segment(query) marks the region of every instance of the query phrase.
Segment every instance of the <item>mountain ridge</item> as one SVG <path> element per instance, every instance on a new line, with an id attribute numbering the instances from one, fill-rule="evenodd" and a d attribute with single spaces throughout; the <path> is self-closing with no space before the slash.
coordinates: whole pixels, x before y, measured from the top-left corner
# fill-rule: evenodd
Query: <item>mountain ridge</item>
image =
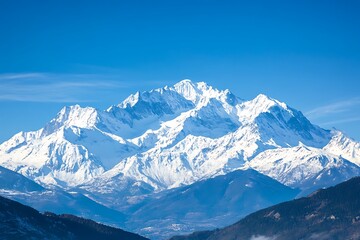
<path id="1" fill-rule="evenodd" d="M 295 197 L 299 191 L 286 186 L 252 169 L 239 170 L 212 178 L 196 182 L 190 185 L 165 191 L 141 202 L 138 206 L 135 204 L 128 223 L 128 228 L 142 235 L 150 235 L 154 238 L 164 239 L 181 232 L 190 232 L 195 229 L 202 230 L 219 227 L 223 227 L 234 222 L 252 212 L 260 208 L 272 205 Z M 143 222 L 147 223 L 145 229 Z"/>
<path id="2" fill-rule="evenodd" d="M 138 235 L 118 229 L 100 224 L 88 219 L 80 218 L 73 215 L 66 214 L 62 215 L 57 215 L 53 213 L 47 212 L 43 214 L 32 208 L 6 198 L 0 196 L 0 231 L 2 234 L 1 239 L 19 239 L 19 238 L 34 239 L 101 239 L 99 238 L 114 239 L 143 240 L 148 239 Z"/>
<path id="3" fill-rule="evenodd" d="M 230 226 L 212 231 L 197 232 L 187 236 L 180 236 L 171 238 L 171 240 L 231 240 L 270 239 L 276 240 L 295 239 L 358 239 L 360 236 L 360 200 L 357 193 L 360 191 L 360 177 L 356 177 L 347 181 L 326 189 L 321 189 L 306 197 L 282 203 L 276 205 L 256 212 L 249 215 L 243 219 Z"/>
<path id="4" fill-rule="evenodd" d="M 0 145 L 0 166 L 4 167 L 23 175 L 48 189 L 60 189 L 66 192 L 76 192 L 89 197 L 95 202 L 117 211 L 126 212 L 134 205 L 153 195 L 160 194 L 164 191 L 176 189 L 220 176 L 225 176 L 235 171 L 253 169 L 280 182 L 285 186 L 300 189 L 299 196 L 303 196 L 317 188 L 333 185 L 360 174 L 360 144 L 338 131 L 327 130 L 313 124 L 299 111 L 280 101 L 261 94 L 250 100 L 244 100 L 227 90 L 219 90 L 203 82 L 195 83 L 187 79 L 173 85 L 131 95 L 122 102 L 104 110 L 76 105 L 62 108 L 56 117 L 39 130 L 31 132 L 20 132 Z"/>
<path id="5" fill-rule="evenodd" d="M 339 132 L 330 132 L 310 123 L 301 112 L 294 109 L 279 101 L 260 94 L 252 100 L 246 101 L 235 96 L 228 90 L 219 90 L 203 82 L 194 83 L 189 80 L 183 80 L 171 87 L 165 87 L 132 95 L 119 104 L 102 111 L 89 107 L 83 108 L 78 105 L 63 108 L 55 118 L 38 131 L 18 134 L 0 145 L 0 165 L 22 174 L 43 185 L 53 185 L 65 188 L 74 187 L 119 176 L 128 177 L 138 184 L 147 184 L 157 191 L 189 184 L 201 179 L 227 173 L 246 166 L 252 166 L 251 161 L 265 151 L 274 151 L 303 145 L 320 149 L 336 156 L 341 162 L 343 158 L 359 166 L 360 144 L 351 140 Z M 197 146 L 193 150 L 187 146 Z M 285 184 L 290 181 L 282 180 Z"/>

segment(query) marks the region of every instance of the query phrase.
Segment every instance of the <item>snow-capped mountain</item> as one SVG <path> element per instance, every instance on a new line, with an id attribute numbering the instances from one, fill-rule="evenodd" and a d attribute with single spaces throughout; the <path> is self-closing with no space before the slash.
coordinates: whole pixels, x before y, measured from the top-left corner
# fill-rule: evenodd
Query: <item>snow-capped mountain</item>
<path id="1" fill-rule="evenodd" d="M 184 80 L 171 87 L 166 87 L 132 95 L 119 104 L 102 111 L 89 107 L 83 108 L 77 105 L 63 108 L 45 127 L 35 132 L 19 133 L 0 146 L 0 164 L 24 175 L 42 184 L 71 187 L 90 182 L 111 182 L 111 179 L 128 178 L 132 181 L 148 185 L 157 191 L 189 184 L 198 180 L 233 171 L 244 166 L 259 154 L 265 151 L 277 151 L 303 145 L 313 148 L 323 148 L 324 151 L 359 164 L 359 144 L 347 138 L 340 133 L 333 133 L 312 124 L 298 111 L 281 102 L 261 94 L 251 101 L 244 101 L 234 95 L 228 90 L 218 90 L 202 82 L 194 83 L 189 80 Z M 289 175 L 289 180 L 284 182 L 293 181 Z"/>
<path id="2" fill-rule="evenodd" d="M 315 190 L 325 187 L 338 184 L 339 183 L 345 181 L 354 176 L 360 176 L 360 168 L 355 164 L 339 156 L 329 153 L 325 150 L 328 146 L 323 149 L 319 149 L 302 145 L 296 147 L 267 150 L 257 155 L 249 164 L 254 169 L 277 180 L 285 185 L 297 188 L 301 188 L 303 191 L 302 195 L 310 193 Z"/>
<path id="3" fill-rule="evenodd" d="M 343 157 L 360 166 L 360 143 L 355 141 L 348 137 L 343 134 L 342 132 L 338 131 L 334 131 L 333 136 L 331 140 L 324 148 L 327 152 L 333 153 L 335 155 Z"/>
<path id="4" fill-rule="evenodd" d="M 184 80 L 174 85 L 131 95 L 122 102 L 103 110 L 78 105 L 65 107 L 42 129 L 32 132 L 21 132 L 0 145 L 0 165 L 25 176 L 46 188 L 60 188 L 67 191 L 76 191 L 109 208 L 129 213 L 134 205 L 141 204 L 148 196 L 195 183 L 239 170 L 254 169 L 290 187 L 299 188 L 304 194 L 314 189 L 335 184 L 354 176 L 360 175 L 360 144 L 338 131 L 329 131 L 312 124 L 301 112 L 290 107 L 284 103 L 261 94 L 251 100 L 244 100 L 236 96 L 228 90 L 219 90 L 202 82 L 194 83 L 189 80 Z"/>

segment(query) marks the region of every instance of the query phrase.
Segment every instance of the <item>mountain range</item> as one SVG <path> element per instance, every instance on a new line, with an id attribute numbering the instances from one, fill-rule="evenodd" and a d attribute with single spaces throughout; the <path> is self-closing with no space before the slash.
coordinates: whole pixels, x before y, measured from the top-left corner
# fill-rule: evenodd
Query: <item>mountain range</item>
<path id="1" fill-rule="evenodd" d="M 203 229 L 223 227 L 254 211 L 277 203 L 306 195 L 316 189 L 334 185 L 360 174 L 360 144 L 337 130 L 327 130 L 313 124 L 299 111 L 279 101 L 261 94 L 251 100 L 243 100 L 227 90 L 219 90 L 203 82 L 195 83 L 189 80 L 184 80 L 174 85 L 131 95 L 120 103 L 103 110 L 78 105 L 65 107 L 41 129 L 31 132 L 20 132 L 0 145 L 0 178 L 6 174 L 13 177 L 5 177 L 1 194 L 41 210 L 49 210 L 58 213 L 68 212 L 137 232 L 156 239 Z M 23 181 L 29 189 L 21 188 L 22 184 L 12 185 L 17 181 Z M 74 204 L 67 204 L 64 198 L 73 200 Z"/>

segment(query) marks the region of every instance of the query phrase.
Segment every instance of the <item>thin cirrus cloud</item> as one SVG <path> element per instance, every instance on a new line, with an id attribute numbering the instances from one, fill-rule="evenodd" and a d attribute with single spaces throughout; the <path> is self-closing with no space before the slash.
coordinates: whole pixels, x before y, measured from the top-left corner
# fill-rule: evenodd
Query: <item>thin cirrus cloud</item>
<path id="1" fill-rule="evenodd" d="M 337 124 L 347 123 L 360 121 L 360 117 L 350 117 L 352 118 L 347 118 L 333 121 L 325 122 L 321 123 L 321 125 L 328 126 L 333 126 Z"/>
<path id="2" fill-rule="evenodd" d="M 330 127 L 337 126 L 347 124 L 353 124 L 360 121 L 360 98 L 354 98 L 342 101 L 323 106 L 314 109 L 304 114 L 313 121 L 322 126 L 332 126 Z"/>
<path id="3" fill-rule="evenodd" d="M 354 98 L 347 100 L 334 103 L 316 108 L 309 111 L 304 114 L 309 118 L 313 119 L 317 119 L 328 116 L 334 114 L 336 114 L 343 113 L 351 111 L 355 108 L 356 108 L 360 106 L 360 98 Z"/>
<path id="4" fill-rule="evenodd" d="M 15 101 L 38 102 L 92 102 L 97 101 L 95 93 L 104 92 L 111 90 L 128 87 L 130 84 L 114 80 L 114 76 L 91 74 L 61 74 L 39 73 L 22 73 L 20 74 L 0 74 L 0 101 Z"/>

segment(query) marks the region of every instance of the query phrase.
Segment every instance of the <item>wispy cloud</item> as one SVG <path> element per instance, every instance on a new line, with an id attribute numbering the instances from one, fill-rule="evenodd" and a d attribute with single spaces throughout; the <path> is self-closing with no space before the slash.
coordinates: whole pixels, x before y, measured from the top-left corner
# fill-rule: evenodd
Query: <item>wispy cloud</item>
<path id="1" fill-rule="evenodd" d="M 333 126 L 337 124 L 346 123 L 355 122 L 360 121 L 360 117 L 349 117 L 351 118 L 346 118 L 332 121 L 324 122 L 321 123 L 321 125 L 326 126 Z"/>
<path id="2" fill-rule="evenodd" d="M 33 78 L 40 78 L 45 77 L 45 75 L 41 73 L 20 73 L 14 74 L 8 73 L 10 74 L 0 74 L 0 80 L 7 80 L 16 79 Z"/>
<path id="3" fill-rule="evenodd" d="M 91 74 L 65 74 L 43 73 L 30 73 L 12 74 L 0 74 L 0 100 L 15 101 L 40 102 L 90 102 L 97 101 L 96 93 L 100 91 L 105 92 L 111 90 L 125 88 L 129 87 L 129 83 L 122 81 L 116 81 L 115 76 Z"/>
<path id="4" fill-rule="evenodd" d="M 354 107 L 359 106 L 360 106 L 360 98 L 355 98 L 344 101 L 342 101 L 323 106 L 313 109 L 305 113 L 306 116 L 312 119 L 316 119 L 333 114 L 343 113 L 344 112 L 351 111 Z"/>

